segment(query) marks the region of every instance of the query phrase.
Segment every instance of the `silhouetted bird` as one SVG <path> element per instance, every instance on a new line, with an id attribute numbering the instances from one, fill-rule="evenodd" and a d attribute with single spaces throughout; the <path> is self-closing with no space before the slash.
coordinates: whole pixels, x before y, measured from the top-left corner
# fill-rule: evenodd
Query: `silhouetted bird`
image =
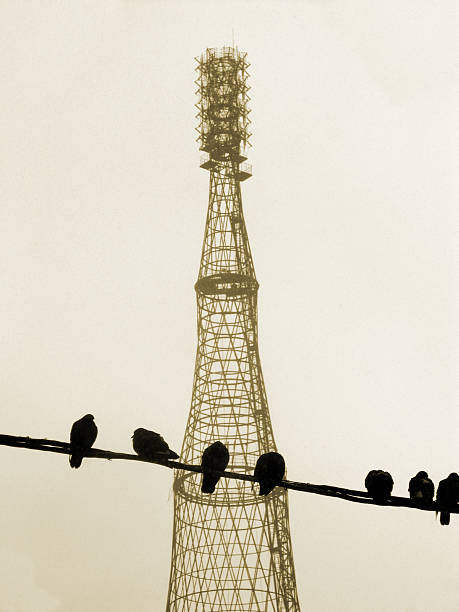
<path id="1" fill-rule="evenodd" d="M 83 457 L 88 450 L 92 447 L 96 439 L 98 430 L 92 414 L 87 414 L 72 425 L 70 436 L 70 453 L 69 460 L 71 468 L 79 468 L 81 465 Z"/>
<path id="2" fill-rule="evenodd" d="M 410 498 L 425 505 L 431 504 L 433 500 L 435 488 L 433 482 L 428 476 L 427 472 L 423 471 L 419 471 L 416 475 L 410 479 L 408 489 L 410 496 Z"/>
<path id="3" fill-rule="evenodd" d="M 459 501 L 459 476 L 457 473 L 453 472 L 446 478 L 440 481 L 438 485 L 436 500 L 439 505 L 448 508 L 450 508 L 457 505 Z M 450 521 L 450 512 L 446 511 L 440 511 L 440 523 L 443 525 L 449 525 Z"/>
<path id="4" fill-rule="evenodd" d="M 217 441 L 204 450 L 201 462 L 201 466 L 214 470 L 223 471 L 226 469 L 229 461 L 229 453 L 227 447 L 219 441 Z M 204 493 L 213 493 L 220 478 L 219 476 L 203 473 L 201 491 Z"/>
<path id="5" fill-rule="evenodd" d="M 257 461 L 254 472 L 254 480 L 260 484 L 260 488 L 259 495 L 268 495 L 273 490 L 275 486 L 279 485 L 282 480 L 285 473 L 285 462 L 282 456 L 276 452 L 268 452 L 260 456 Z"/>
<path id="6" fill-rule="evenodd" d="M 388 472 L 381 470 L 371 470 L 365 478 L 365 486 L 371 496 L 376 502 L 381 503 L 387 501 L 389 498 L 393 488 L 393 480 L 391 476 Z"/>
<path id="7" fill-rule="evenodd" d="M 180 456 L 173 452 L 160 434 L 143 428 L 139 428 L 134 431 L 132 438 L 133 440 L 133 447 L 136 453 L 141 457 L 157 461 L 166 461 L 170 459 L 176 459 Z"/>

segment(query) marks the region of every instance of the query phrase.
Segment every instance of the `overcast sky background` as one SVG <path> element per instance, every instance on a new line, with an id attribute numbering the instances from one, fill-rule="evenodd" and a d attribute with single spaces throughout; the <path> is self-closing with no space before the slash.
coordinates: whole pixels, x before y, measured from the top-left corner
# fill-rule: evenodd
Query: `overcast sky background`
<path id="1" fill-rule="evenodd" d="M 176 451 L 180 449 L 190 403 L 196 343 L 196 307 L 193 286 L 197 277 L 208 196 L 208 173 L 200 169 L 195 116 L 194 58 L 206 48 L 236 43 L 249 57 L 253 137 L 249 158 L 255 173 L 242 187 L 245 216 L 258 278 L 260 349 L 274 431 L 291 479 L 361 488 L 368 469 L 383 468 L 393 473 L 396 495 L 406 495 L 409 477 L 425 468 L 436 482 L 459 467 L 459 283 L 458 279 L 459 5 L 455 0 L 197 2 L 127 0 L 123 2 L 4 2 L 0 6 L 0 196 L 0 311 L 1 433 L 67 439 L 72 421 L 91 411 L 99 427 L 98 447 L 129 452 L 132 432 L 139 425 L 161 432 Z M 165 609 L 169 571 L 173 506 L 171 471 L 143 464 L 87 460 L 79 470 L 69 469 L 67 457 L 2 447 L 1 460 L 0 612 L 159 612 Z M 294 492 L 290 496 L 291 528 L 299 594 L 303 612 L 456 612 L 459 608 L 459 516 L 445 529 L 430 513 L 366 506 Z"/>

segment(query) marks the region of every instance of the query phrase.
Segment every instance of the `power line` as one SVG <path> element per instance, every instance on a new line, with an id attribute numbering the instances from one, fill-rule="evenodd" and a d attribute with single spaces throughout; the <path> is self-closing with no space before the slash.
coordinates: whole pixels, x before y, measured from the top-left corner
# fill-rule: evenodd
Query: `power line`
<path id="1" fill-rule="evenodd" d="M 327 485 L 323 485 L 284 480 L 277 486 L 287 489 L 338 498 L 347 501 L 364 504 L 395 507 L 402 507 L 435 512 L 445 510 L 455 514 L 459 514 L 459 505 L 455 508 L 439 506 L 435 501 L 428 505 L 421 504 L 412 499 L 404 497 L 392 496 L 385 502 L 381 503 L 375 502 L 368 492 Z M 237 473 L 228 471 L 218 472 L 203 468 L 199 465 L 191 465 L 172 460 L 166 461 L 157 461 L 141 457 L 135 454 L 121 453 L 106 450 L 91 448 L 84 456 L 88 458 L 98 458 L 110 460 L 118 459 L 151 463 L 174 469 L 178 469 L 198 473 L 209 473 L 232 479 L 254 482 L 254 476 L 247 474 Z M 35 438 L 0 434 L 0 445 L 63 454 L 70 454 L 70 443 L 44 438 Z"/>

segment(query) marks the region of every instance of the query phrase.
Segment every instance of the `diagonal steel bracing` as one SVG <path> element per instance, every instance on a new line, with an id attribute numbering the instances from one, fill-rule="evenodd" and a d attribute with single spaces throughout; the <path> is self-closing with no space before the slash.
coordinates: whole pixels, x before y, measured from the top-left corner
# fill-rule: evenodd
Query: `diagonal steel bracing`
<path id="1" fill-rule="evenodd" d="M 244 473 L 252 470 L 261 453 L 276 450 L 266 397 L 258 349 L 257 312 L 257 293 L 258 289 L 242 209 L 240 182 L 251 174 L 239 150 L 248 143 L 247 68 L 246 55 L 230 47 L 219 50 L 208 49 L 198 61 L 198 88 L 201 149 L 207 153 L 201 165 L 210 171 L 209 201 L 200 268 L 196 285 L 198 341 L 191 406 L 180 459 L 187 463 L 199 463 L 204 449 L 214 441 L 220 440 L 227 446 L 230 454 L 229 470 Z M 220 480 L 214 495 L 201 494 L 201 475 L 178 470 L 174 483 L 174 521 L 171 568 L 167 612 L 299 612 L 291 544 L 286 489 L 277 488 L 266 498 L 258 497 L 250 482 L 227 479 Z"/>

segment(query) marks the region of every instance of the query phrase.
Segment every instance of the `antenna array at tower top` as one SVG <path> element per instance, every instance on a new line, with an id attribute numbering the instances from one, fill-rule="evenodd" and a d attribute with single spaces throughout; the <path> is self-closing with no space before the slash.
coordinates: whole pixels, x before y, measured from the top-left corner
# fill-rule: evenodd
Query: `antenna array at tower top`
<path id="1" fill-rule="evenodd" d="M 248 130 L 250 122 L 248 115 L 250 111 L 247 106 L 249 98 L 247 94 L 249 88 L 247 84 L 248 72 L 247 54 L 232 47 L 224 47 L 220 49 L 207 49 L 197 60 L 198 64 L 197 69 L 199 75 L 196 83 L 198 87 L 197 92 L 199 99 L 197 104 L 199 124 L 197 129 L 199 133 L 200 149 L 207 152 L 212 159 L 225 161 L 229 159 L 240 161 L 241 149 L 249 145 L 250 134 Z"/>

